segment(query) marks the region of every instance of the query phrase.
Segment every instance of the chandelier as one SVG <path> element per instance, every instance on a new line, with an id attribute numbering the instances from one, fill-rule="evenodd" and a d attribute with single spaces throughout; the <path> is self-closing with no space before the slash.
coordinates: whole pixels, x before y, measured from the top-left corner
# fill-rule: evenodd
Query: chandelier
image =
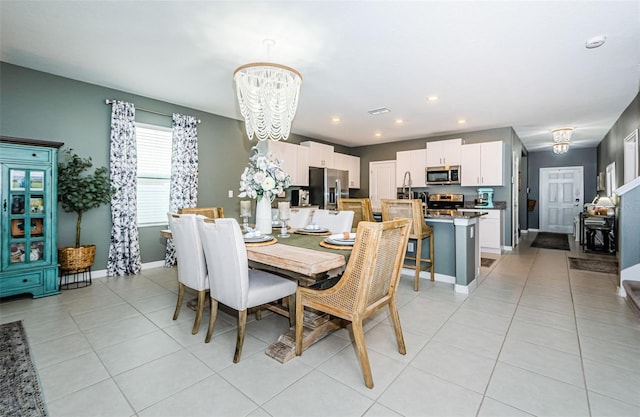
<path id="1" fill-rule="evenodd" d="M 554 143 L 552 147 L 554 155 L 555 154 L 563 154 L 568 152 L 569 146 L 569 142 L 557 142 L 559 143 Z"/>
<path id="2" fill-rule="evenodd" d="M 240 66 L 234 72 L 233 77 L 235 81 L 238 100 L 241 113 L 245 120 L 245 126 L 248 138 L 252 140 L 254 134 L 260 142 L 269 139 L 276 141 L 281 140 L 286 140 L 290 134 L 291 124 L 297 109 L 300 86 L 302 82 L 302 77 L 299 72 L 292 68 L 280 64 L 264 62 L 257 62 Z"/>
<path id="3" fill-rule="evenodd" d="M 552 130 L 554 144 L 553 142 L 552 147 L 554 154 L 563 154 L 568 152 L 571 137 L 573 129 L 571 128 L 561 128 Z"/>

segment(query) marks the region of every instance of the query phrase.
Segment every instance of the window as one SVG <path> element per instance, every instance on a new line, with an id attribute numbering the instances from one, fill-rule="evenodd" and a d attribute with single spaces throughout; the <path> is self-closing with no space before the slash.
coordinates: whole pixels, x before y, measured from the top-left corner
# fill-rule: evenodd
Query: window
<path id="1" fill-rule="evenodd" d="M 136 123 L 137 160 L 137 210 L 138 226 L 167 225 L 167 214 L 169 210 L 170 198 L 171 160 L 172 146 L 172 130 L 168 128 L 144 124 Z"/>

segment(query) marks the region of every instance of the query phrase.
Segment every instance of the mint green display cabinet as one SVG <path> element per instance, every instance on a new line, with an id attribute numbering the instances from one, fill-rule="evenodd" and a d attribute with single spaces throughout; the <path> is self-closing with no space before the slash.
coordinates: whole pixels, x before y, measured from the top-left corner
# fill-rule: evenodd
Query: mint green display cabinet
<path id="1" fill-rule="evenodd" d="M 30 293 L 35 298 L 51 295 L 59 293 L 57 249 L 57 152 L 62 143 L 5 137 L 0 137 L 0 154 L 1 220 L 0 287 L 0 297 L 26 293 Z"/>

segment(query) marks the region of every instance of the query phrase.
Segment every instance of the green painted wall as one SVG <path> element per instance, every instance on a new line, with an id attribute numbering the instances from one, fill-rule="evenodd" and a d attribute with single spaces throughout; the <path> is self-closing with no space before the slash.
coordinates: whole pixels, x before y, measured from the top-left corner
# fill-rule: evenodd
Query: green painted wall
<path id="1" fill-rule="evenodd" d="M 176 112 L 195 116 L 203 122 L 198 125 L 200 182 L 198 201 L 198 206 L 223 206 L 226 216 L 239 216 L 238 190 L 240 175 L 246 165 L 249 152 L 254 143 L 247 139 L 242 122 L 212 114 L 104 87 L 77 81 L 0 62 L 0 135 L 7 136 L 60 141 L 83 156 L 91 156 L 95 166 L 108 166 L 111 105 L 105 105 L 105 99 L 118 99 L 133 102 L 137 108 L 144 108 L 168 114 Z M 83 214 L 82 231 L 82 244 L 97 244 L 96 260 L 94 270 L 105 269 L 109 248 L 111 225 L 110 208 L 106 205 Z M 159 237 L 160 227 L 140 228 L 140 238 L 142 262 L 151 262 L 164 259 L 164 239 Z M 58 210 L 58 246 L 70 246 L 74 241 L 75 215 Z M 171 118 L 137 110 L 136 121 L 170 127 Z M 313 139 L 293 134 L 289 140 L 294 143 Z M 228 190 L 234 190 L 234 198 L 227 198 Z M 339 147 L 343 153 L 346 148 Z"/>
<path id="2" fill-rule="evenodd" d="M 624 139 L 636 129 L 640 129 L 640 93 L 638 93 L 597 147 L 597 172 L 605 172 L 606 168 L 611 162 L 615 162 L 616 166 L 616 177 L 618 186 L 623 185 L 624 165 Z"/>

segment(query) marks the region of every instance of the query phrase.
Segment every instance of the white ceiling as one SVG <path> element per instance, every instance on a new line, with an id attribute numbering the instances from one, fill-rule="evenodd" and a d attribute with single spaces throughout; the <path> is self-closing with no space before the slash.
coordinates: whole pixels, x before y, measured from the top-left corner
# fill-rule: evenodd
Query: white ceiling
<path id="1" fill-rule="evenodd" d="M 461 2 L 457 1 L 258 1 L 0 1 L 2 61 L 154 98 L 241 120 L 232 78 L 233 69 L 248 62 L 270 60 L 296 68 L 304 77 L 298 110 L 292 132 L 348 146 L 357 146 L 508 126 L 512 126 L 531 152 L 550 146 L 552 128 L 574 127 L 573 147 L 589 147 L 597 145 L 640 89 L 640 1 Z M 597 35 L 606 35 L 606 44 L 598 49 L 585 49 L 585 40 Z M 392 112 L 374 117 L 366 111 L 383 106 Z M 268 51 L 262 40 L 274 39 L 277 44 Z M 431 94 L 440 97 L 435 103 L 426 101 Z M 332 117 L 340 117 L 341 123 L 331 123 Z M 394 123 L 398 117 L 405 121 L 401 126 Z"/>

